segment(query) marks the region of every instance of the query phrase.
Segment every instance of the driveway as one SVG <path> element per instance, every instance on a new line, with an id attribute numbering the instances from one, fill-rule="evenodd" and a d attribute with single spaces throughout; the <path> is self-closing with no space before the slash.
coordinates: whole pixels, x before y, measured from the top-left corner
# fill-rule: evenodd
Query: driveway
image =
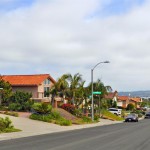
<path id="1" fill-rule="evenodd" d="M 5 117 L 7 116 L 12 120 L 14 127 L 23 130 L 20 132 L 6 133 L 0 134 L 0 140 L 14 139 L 17 138 L 32 136 L 37 135 L 52 133 L 57 132 L 67 131 L 71 130 L 87 128 L 91 127 L 107 125 L 112 124 L 121 123 L 123 122 L 117 121 L 113 121 L 102 119 L 101 120 L 99 123 L 92 124 L 80 125 L 64 126 L 60 126 L 55 124 L 49 123 L 33 120 L 30 119 L 25 117 L 27 115 L 24 115 L 20 117 L 15 117 L 2 114 L 0 114 L 0 117 Z"/>

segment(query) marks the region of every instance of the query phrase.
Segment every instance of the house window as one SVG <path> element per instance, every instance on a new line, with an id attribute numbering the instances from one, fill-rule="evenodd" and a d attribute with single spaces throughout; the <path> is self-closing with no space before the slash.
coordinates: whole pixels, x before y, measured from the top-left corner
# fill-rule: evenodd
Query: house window
<path id="1" fill-rule="evenodd" d="M 44 87 L 44 97 L 49 97 L 49 95 L 50 87 Z"/>
<path id="2" fill-rule="evenodd" d="M 46 85 L 50 84 L 50 80 L 48 79 L 47 78 L 44 82 L 44 85 Z"/>

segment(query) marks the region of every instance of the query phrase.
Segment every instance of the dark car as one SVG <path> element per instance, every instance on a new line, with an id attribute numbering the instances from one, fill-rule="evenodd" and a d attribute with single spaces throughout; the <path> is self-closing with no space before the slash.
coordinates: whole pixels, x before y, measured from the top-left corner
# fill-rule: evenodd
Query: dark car
<path id="1" fill-rule="evenodd" d="M 138 122 L 138 115 L 136 114 L 130 114 L 125 118 L 125 122 Z"/>
<path id="2" fill-rule="evenodd" d="M 145 115 L 145 119 L 150 119 L 150 112 L 147 112 Z"/>

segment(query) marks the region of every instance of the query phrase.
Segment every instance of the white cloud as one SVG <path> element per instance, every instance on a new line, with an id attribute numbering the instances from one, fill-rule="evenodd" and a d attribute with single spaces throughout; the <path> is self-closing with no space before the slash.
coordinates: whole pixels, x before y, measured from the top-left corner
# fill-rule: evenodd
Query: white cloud
<path id="1" fill-rule="evenodd" d="M 97 0 L 57 0 L 53 1 L 45 0 L 44 1 L 38 0 L 37 2 L 28 7 L 21 8 L 0 14 L 0 48 L 1 52 L 0 57 L 0 66 L 1 74 L 26 73 L 49 73 L 55 77 L 61 76 L 64 73 L 73 73 L 80 72 L 87 81 L 90 82 L 90 70 L 98 61 L 110 60 L 111 64 L 102 64 L 94 70 L 94 79 L 101 78 L 107 84 L 112 85 L 112 88 L 119 90 L 132 90 L 149 89 L 150 80 L 149 79 L 150 73 L 149 69 L 150 57 L 150 50 L 149 52 L 150 44 L 149 42 L 150 38 L 150 32 L 149 28 L 150 24 L 149 17 L 150 10 L 149 9 L 150 5 L 148 1 L 145 5 L 134 7 L 134 9 L 125 14 L 117 16 L 110 16 L 106 18 L 101 18 L 95 17 L 91 18 L 87 17 L 94 13 L 98 7 L 101 9 L 101 1 Z"/>

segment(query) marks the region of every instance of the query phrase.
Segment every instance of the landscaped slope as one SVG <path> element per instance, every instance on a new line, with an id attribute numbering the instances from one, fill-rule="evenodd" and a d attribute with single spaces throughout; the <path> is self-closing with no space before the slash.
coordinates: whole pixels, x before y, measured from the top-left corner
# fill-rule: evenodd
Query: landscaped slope
<path id="1" fill-rule="evenodd" d="M 61 108 L 55 108 L 55 110 L 59 112 L 61 116 L 68 120 L 71 120 L 73 122 L 71 123 L 76 123 L 78 119 L 79 121 L 79 118 L 78 118 L 65 110 Z"/>
<path id="2" fill-rule="evenodd" d="M 115 115 L 115 114 L 112 113 L 107 110 L 102 110 L 101 112 L 101 116 L 102 118 L 111 120 L 116 121 L 120 121 L 124 120 L 124 119 L 120 117 Z"/>

